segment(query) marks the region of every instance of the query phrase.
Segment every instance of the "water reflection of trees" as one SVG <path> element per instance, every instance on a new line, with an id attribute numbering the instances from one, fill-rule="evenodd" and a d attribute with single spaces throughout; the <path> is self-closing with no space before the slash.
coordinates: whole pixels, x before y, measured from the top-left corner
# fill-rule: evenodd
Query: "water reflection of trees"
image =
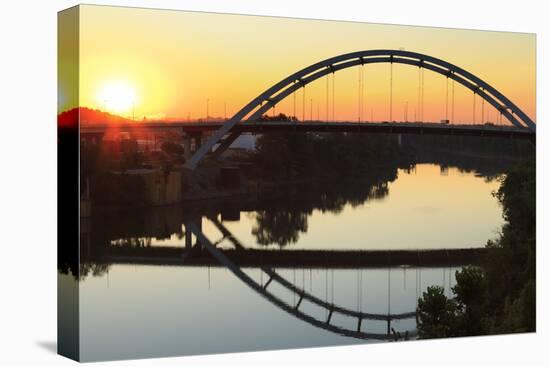
<path id="1" fill-rule="evenodd" d="M 329 183 L 316 183 L 297 185 L 291 188 L 282 188 L 289 191 L 287 195 L 279 195 L 261 199 L 255 217 L 255 224 L 252 229 L 252 233 L 255 237 L 258 244 L 266 246 L 271 245 L 277 245 L 283 247 L 297 242 L 301 233 L 306 233 L 308 229 L 308 219 L 315 209 L 323 213 L 340 214 L 348 204 L 353 208 L 362 205 L 368 201 L 382 199 L 389 194 L 388 184 L 398 176 L 395 167 L 395 171 L 387 170 L 385 178 L 365 177 L 359 181 L 336 181 Z"/>
<path id="2" fill-rule="evenodd" d="M 269 202 L 267 208 L 259 210 L 256 216 L 256 224 L 252 231 L 259 244 L 265 245 L 276 244 L 282 247 L 297 242 L 300 234 L 307 231 L 307 218 L 315 209 L 336 214 L 342 211 L 346 204 L 353 206 L 363 205 L 367 200 L 384 198 L 388 193 L 388 183 L 397 178 L 397 169 L 411 169 L 415 164 L 428 163 L 440 165 L 442 172 L 451 167 L 456 167 L 460 172 L 477 175 L 487 181 L 499 178 L 504 171 L 520 158 L 534 149 L 528 142 L 509 140 L 473 137 L 439 136 L 422 136 L 410 135 L 404 136 L 400 145 L 395 136 L 334 133 L 314 134 L 294 133 L 266 134 L 258 138 L 256 152 L 251 155 L 256 168 L 257 180 L 274 182 L 289 182 L 306 180 L 309 184 L 278 187 L 284 194 Z"/>
<path id="3" fill-rule="evenodd" d="M 168 238 L 176 233 L 180 240 L 183 236 L 182 225 L 190 216 L 194 220 L 202 216 L 229 213 L 254 212 L 255 223 L 251 231 L 258 243 L 265 246 L 273 245 L 283 247 L 298 242 L 300 235 L 308 231 L 308 218 L 315 210 L 325 213 L 339 214 L 347 205 L 354 207 L 363 205 L 370 200 L 384 199 L 389 193 L 389 184 L 397 178 L 398 169 L 412 170 L 415 163 L 431 163 L 440 165 L 443 171 L 448 167 L 457 167 L 461 172 L 477 174 L 487 180 L 492 180 L 506 170 L 519 156 L 532 149 L 522 143 L 500 139 L 489 139 L 454 137 L 403 136 L 403 144 L 399 145 L 395 136 L 351 134 L 297 134 L 267 134 L 259 139 L 259 150 L 251 157 L 256 173 L 255 179 L 262 189 L 252 195 L 186 203 L 177 206 L 161 208 L 144 207 L 138 210 L 126 208 L 115 212 L 96 212 L 92 219 L 91 239 L 84 241 L 81 232 L 81 256 L 87 252 L 82 249 L 88 241 L 96 254 L 100 254 L 109 246 L 115 245 L 126 248 L 147 247 L 151 245 L 151 238 Z M 64 273 L 70 272 L 74 275 L 99 274 L 109 268 L 97 265 L 70 263 L 68 256 L 63 257 L 68 251 L 62 248 L 59 263 L 59 270 Z M 75 245 L 67 242 L 64 246 L 68 248 Z"/>
<path id="4" fill-rule="evenodd" d="M 308 218 L 314 210 L 339 214 L 347 204 L 354 207 L 364 204 L 367 200 L 384 198 L 388 193 L 388 183 L 396 179 L 398 168 L 410 167 L 410 155 L 400 147 L 395 136 L 336 133 L 274 133 L 260 136 L 257 141 L 255 152 L 250 155 L 255 166 L 256 180 L 261 182 L 280 183 L 276 190 L 263 194 L 259 201 L 255 225 L 251 231 L 260 245 L 276 244 L 281 247 L 298 242 L 300 233 L 305 233 L 308 228 Z"/>
<path id="5" fill-rule="evenodd" d="M 80 280 L 85 279 L 88 275 L 97 276 L 102 276 L 105 274 L 107 274 L 110 268 L 110 264 L 105 263 L 85 262 L 81 262 L 78 277 Z"/>
<path id="6" fill-rule="evenodd" d="M 255 166 L 257 179 L 273 182 L 278 182 L 302 179 L 320 179 L 324 180 L 357 178 L 374 170 L 408 165 L 407 152 L 401 149 L 395 136 L 381 134 L 377 135 L 341 133 L 312 133 L 295 132 L 291 133 L 273 133 L 260 136 L 256 142 L 256 151 L 251 154 L 251 159 Z"/>
<path id="7" fill-rule="evenodd" d="M 298 211 L 284 210 L 270 210 L 266 211 L 258 211 L 256 217 L 256 224 L 252 229 L 252 233 L 256 238 L 257 243 L 261 245 L 269 245 L 274 243 L 282 247 L 292 243 L 296 243 L 299 237 L 299 233 L 303 233 L 307 232 L 308 224 L 308 213 Z"/>
<path id="8" fill-rule="evenodd" d="M 150 237 L 143 237 L 139 238 L 133 237 L 129 237 L 131 238 L 124 238 L 113 240 L 110 243 L 111 245 L 121 247 L 132 247 L 137 248 L 150 247 L 152 242 L 152 238 Z"/>
<path id="9" fill-rule="evenodd" d="M 498 178 L 501 174 L 526 157 L 534 154 L 534 145 L 527 141 L 498 138 L 467 136 L 412 135 L 403 135 L 402 144 L 402 149 L 412 155 L 416 164 L 424 163 L 439 164 L 442 170 L 453 167 L 464 173 L 473 173 L 490 181 Z"/>

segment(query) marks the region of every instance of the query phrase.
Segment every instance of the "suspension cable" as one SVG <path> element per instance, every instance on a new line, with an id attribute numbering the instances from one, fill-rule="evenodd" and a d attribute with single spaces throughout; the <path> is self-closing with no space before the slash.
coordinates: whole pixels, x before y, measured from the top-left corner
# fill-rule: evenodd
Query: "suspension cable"
<path id="1" fill-rule="evenodd" d="M 358 68 L 358 111 L 358 115 L 357 119 L 360 124 L 361 120 L 361 68 Z"/>
<path id="2" fill-rule="evenodd" d="M 474 90 L 473 95 L 473 124 L 477 123 L 476 122 L 476 97 L 475 99 L 476 94 Z"/>
<path id="3" fill-rule="evenodd" d="M 296 288 L 296 268 L 294 268 L 293 271 L 293 283 L 292 283 Z M 296 305 L 296 292 L 292 292 L 293 294 L 293 304 Z"/>
<path id="4" fill-rule="evenodd" d="M 306 87 L 305 83 L 303 87 L 302 100 L 302 119 L 305 123 L 306 117 L 305 113 L 305 109 L 306 91 Z"/>
<path id="5" fill-rule="evenodd" d="M 424 68 L 422 68 L 422 120 L 423 122 L 425 118 L 424 115 Z"/>
<path id="6" fill-rule="evenodd" d="M 416 268 L 415 271 L 415 281 L 416 301 L 417 302 L 419 298 L 419 290 L 418 273 L 418 268 Z"/>
<path id="7" fill-rule="evenodd" d="M 311 268 L 309 269 L 310 275 L 310 294 L 312 291 L 312 270 Z"/>
<path id="8" fill-rule="evenodd" d="M 366 88 L 367 90 L 365 83 L 366 76 L 366 72 L 365 68 L 362 67 L 363 70 L 362 75 L 363 82 L 362 99 L 362 110 L 363 120 L 366 121 L 369 119 L 366 117 L 367 113 L 366 110 L 367 106 L 366 101 Z"/>
<path id="9" fill-rule="evenodd" d="M 335 121 L 335 74 L 333 71 L 332 76 L 332 114 L 332 120 Z"/>
<path id="10" fill-rule="evenodd" d="M 390 313 L 390 309 L 391 297 L 391 268 L 388 268 L 388 302 L 387 306 L 388 312 L 387 310 L 389 316 Z"/>
<path id="11" fill-rule="evenodd" d="M 448 120 L 449 99 L 449 79 L 447 76 L 446 81 L 446 99 L 445 116 L 445 120 L 449 121 Z"/>
<path id="12" fill-rule="evenodd" d="M 296 117 L 296 92 L 293 92 L 293 117 Z"/>
<path id="13" fill-rule="evenodd" d="M 418 98 L 417 102 L 418 120 L 419 121 L 421 121 L 421 107 L 420 109 L 421 101 L 421 68 L 419 65 L 418 72 L 418 89 L 417 98 Z"/>
<path id="14" fill-rule="evenodd" d="M 452 104 L 451 115 L 451 122 L 454 123 L 455 117 L 455 81 L 453 78 L 452 85 L 452 101 L 451 106 Z"/>
<path id="15" fill-rule="evenodd" d="M 390 104 L 389 117 L 389 121 L 392 122 L 393 120 L 393 76 L 393 62 L 390 62 Z"/>
<path id="16" fill-rule="evenodd" d="M 319 104 L 317 101 L 316 105 L 317 109 L 317 121 L 320 121 L 320 117 L 319 110 L 320 112 L 319 108 Z"/>
<path id="17" fill-rule="evenodd" d="M 359 311 L 359 271 L 357 271 L 357 279 L 356 288 L 358 289 L 354 290 L 358 293 L 356 295 L 357 301 L 357 311 Z"/>
<path id="18" fill-rule="evenodd" d="M 361 94 L 361 112 L 362 120 L 365 121 L 366 121 L 365 112 L 365 69 L 363 63 L 361 66 L 361 77 L 362 81 Z"/>
<path id="19" fill-rule="evenodd" d="M 334 269 L 330 269 L 330 277 L 329 275 L 330 283 L 330 299 L 332 304 L 334 304 Z"/>
<path id="20" fill-rule="evenodd" d="M 328 302 L 329 299 L 328 294 L 328 268 L 326 268 L 325 271 L 325 302 L 329 303 Z M 328 308 L 326 308 L 326 316 L 328 319 L 329 312 Z"/>
<path id="21" fill-rule="evenodd" d="M 327 74 L 326 81 L 326 122 L 330 121 L 329 120 L 329 84 L 330 74 Z"/>
<path id="22" fill-rule="evenodd" d="M 359 291 L 360 297 L 360 304 L 359 311 L 362 312 L 363 298 L 363 269 L 359 269 L 360 277 L 360 293 Z"/>
<path id="23" fill-rule="evenodd" d="M 485 99 L 482 98 L 481 103 L 482 103 L 481 106 L 481 124 L 485 123 L 484 122 L 484 117 L 485 113 L 484 109 Z"/>

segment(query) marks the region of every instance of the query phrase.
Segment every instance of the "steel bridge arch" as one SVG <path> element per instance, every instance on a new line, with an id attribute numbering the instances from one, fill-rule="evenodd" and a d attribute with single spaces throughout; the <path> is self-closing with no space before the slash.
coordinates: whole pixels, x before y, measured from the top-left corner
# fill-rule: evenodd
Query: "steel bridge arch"
<path id="1" fill-rule="evenodd" d="M 324 76 L 350 67 L 367 64 L 384 63 L 396 63 L 414 66 L 432 71 L 452 79 L 477 94 L 495 108 L 515 126 L 521 128 L 527 128 L 534 132 L 536 131 L 536 125 L 532 119 L 515 104 L 496 89 L 489 84 L 473 74 L 451 63 L 435 57 L 411 51 L 384 49 L 358 51 L 335 56 L 310 65 L 280 81 L 260 94 L 241 109 L 206 141 L 185 164 L 186 168 L 194 170 L 203 157 L 230 132 L 235 125 L 242 121 L 255 121 L 271 108 L 295 91 Z M 234 132 L 228 139 L 226 145 L 230 144 L 239 134 Z"/>
<path id="2" fill-rule="evenodd" d="M 416 317 L 416 311 L 397 314 L 379 314 L 355 311 L 324 301 L 289 282 L 272 269 L 265 267 L 260 268 L 270 279 L 264 284 L 259 283 L 242 271 L 240 267 L 223 254 L 216 246 L 220 241 L 212 243 L 200 229 L 195 224 L 189 223 L 188 228 L 196 237 L 208 252 L 221 264 L 228 268 L 240 280 L 276 306 L 297 318 L 319 328 L 345 336 L 360 339 L 391 340 L 396 337 L 390 333 L 389 322 L 393 320 L 411 319 Z M 289 304 L 277 296 L 271 293 L 267 288 L 271 282 L 276 282 L 292 293 L 296 294 L 299 298 L 298 302 L 294 305 Z M 320 320 L 299 309 L 302 300 L 306 300 L 329 312 L 327 320 Z M 388 333 L 377 333 L 361 331 L 362 320 L 376 320 L 388 322 Z M 222 240 L 228 239 L 237 249 L 245 250 L 244 246 L 214 217 L 208 218 L 223 235 Z M 332 324 L 331 319 L 333 314 L 340 314 L 357 319 L 357 329 L 352 329 Z M 416 337 L 416 330 L 405 330 L 399 334 L 411 337 Z"/>

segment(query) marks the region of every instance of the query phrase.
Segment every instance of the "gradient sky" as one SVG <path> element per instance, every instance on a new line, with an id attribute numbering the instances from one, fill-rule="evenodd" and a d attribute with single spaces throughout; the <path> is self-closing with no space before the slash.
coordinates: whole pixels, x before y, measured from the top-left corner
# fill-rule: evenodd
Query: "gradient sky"
<path id="1" fill-rule="evenodd" d="M 95 6 L 80 6 L 80 106 L 104 109 L 131 117 L 133 105 L 136 118 L 200 118 L 206 116 L 206 102 L 208 98 L 210 116 L 224 116 L 224 105 L 228 117 L 270 86 L 292 73 L 317 61 L 347 52 L 372 49 L 403 49 L 428 54 L 453 63 L 473 73 L 494 86 L 535 119 L 536 37 L 532 34 L 478 31 L 280 18 Z M 371 109 L 374 120 L 388 119 L 389 114 L 389 64 L 365 65 L 364 119 L 370 119 Z M 395 120 L 404 119 L 405 106 L 408 101 L 408 119 L 412 121 L 417 106 L 418 68 L 395 64 L 394 69 L 393 115 Z M 336 119 L 358 120 L 358 67 L 336 72 Z M 445 117 L 445 77 L 425 71 L 425 120 L 436 121 Z M 306 117 L 325 117 L 325 79 L 310 84 L 306 90 Z M 457 84 L 455 90 L 455 122 L 471 121 L 473 114 L 472 92 Z M 63 88 L 64 70 L 60 69 L 60 112 L 75 106 Z M 277 107 L 276 112 L 293 113 L 293 98 L 289 97 Z M 302 94 L 297 92 L 297 116 L 302 117 Z M 481 117 L 481 99 L 477 99 L 476 117 Z M 497 113 L 492 108 L 488 118 L 495 122 Z"/>

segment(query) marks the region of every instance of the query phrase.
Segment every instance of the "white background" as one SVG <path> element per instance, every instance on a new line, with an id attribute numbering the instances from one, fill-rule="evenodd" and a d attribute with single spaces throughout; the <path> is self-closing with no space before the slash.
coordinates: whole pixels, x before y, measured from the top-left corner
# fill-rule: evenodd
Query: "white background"
<path id="1" fill-rule="evenodd" d="M 0 366 L 69 365 L 75 363 L 54 354 L 56 335 L 56 24 L 57 11 L 77 4 L 72 1 L 3 1 L 0 16 L 0 319 Z M 363 346 L 268 352 L 101 363 L 96 365 L 162 366 L 201 365 L 205 366 L 312 365 L 330 366 L 348 364 L 353 366 L 406 365 L 439 366 L 490 365 L 509 366 L 528 365 L 548 365 L 548 310 L 548 266 L 541 265 L 550 259 L 548 255 L 548 215 L 548 195 L 541 189 L 548 186 L 547 164 L 548 116 L 548 76 L 550 28 L 546 1 L 465 0 L 445 1 L 393 0 L 389 1 L 300 1 L 296 0 L 184 1 L 96 1 L 97 4 L 125 5 L 191 10 L 402 24 L 530 32 L 537 33 L 538 47 L 537 56 L 538 188 L 538 276 L 538 334 L 528 335 L 471 338 Z M 235 338 L 239 335 L 226 335 L 220 329 L 219 338 Z"/>

